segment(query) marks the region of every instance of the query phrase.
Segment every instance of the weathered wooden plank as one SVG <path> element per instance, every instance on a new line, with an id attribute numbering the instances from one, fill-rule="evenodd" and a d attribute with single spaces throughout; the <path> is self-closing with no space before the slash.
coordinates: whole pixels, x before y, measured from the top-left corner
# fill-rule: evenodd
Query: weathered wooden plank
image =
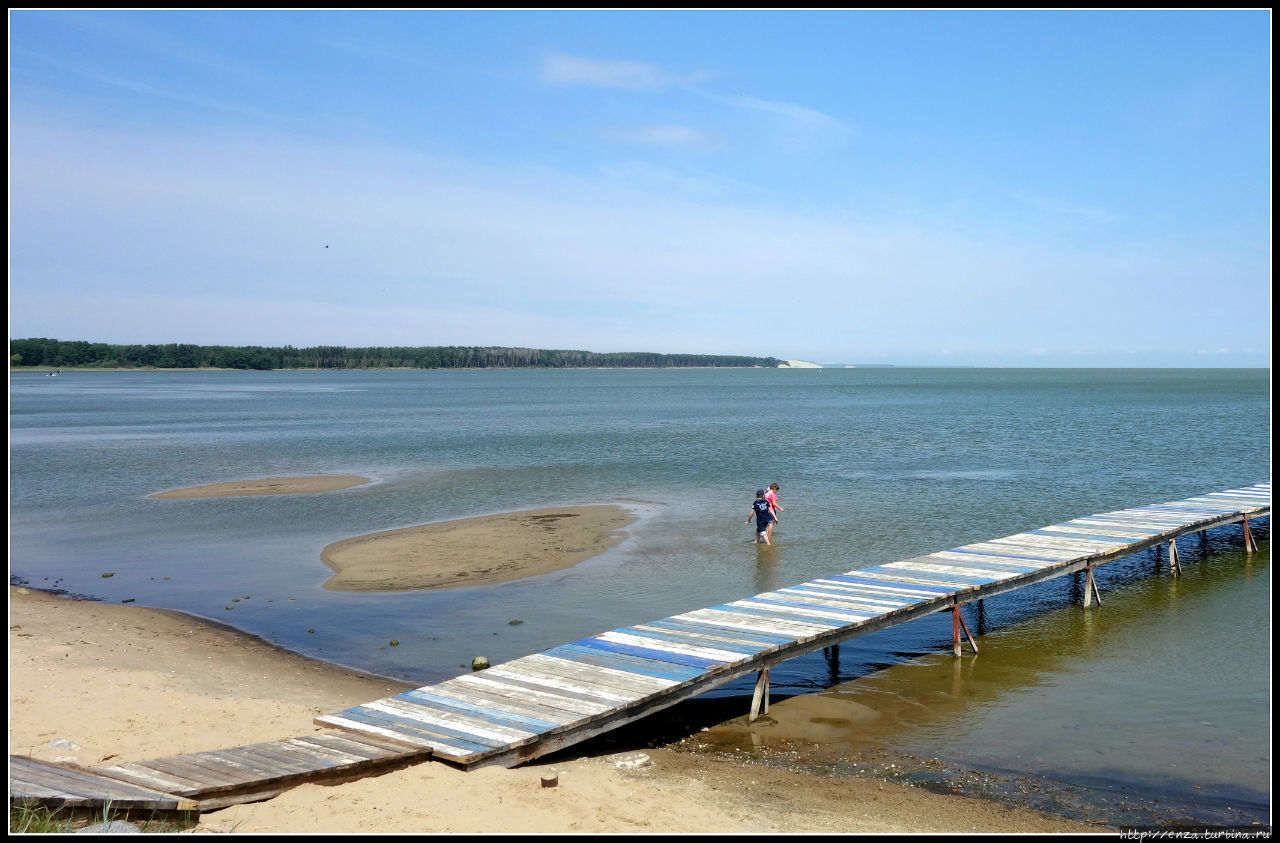
<path id="1" fill-rule="evenodd" d="M 1114 549 L 1114 542 L 1093 540 L 1076 537 L 1058 537 L 1042 535 L 1034 533 L 1020 533 L 990 541 L 997 543 L 1008 543 L 1048 550 L 1061 550 L 1077 555 L 1085 555 L 1103 549 Z"/>
<path id="2" fill-rule="evenodd" d="M 638 697 L 659 692 L 682 683 L 677 680 L 626 672 L 612 668 L 592 666 L 572 661 L 568 658 L 542 654 L 536 654 L 512 662 L 508 665 L 524 674 L 530 673 L 571 683 L 603 695 L 619 697 L 618 702 L 628 702 Z"/>
<path id="3" fill-rule="evenodd" d="M 365 731 L 385 737 L 407 741 L 415 741 L 431 747 L 435 753 L 450 752 L 456 754 L 460 751 L 464 754 L 476 752 L 488 752 L 502 742 L 487 740 L 461 734 L 455 730 L 435 728 L 374 708 L 374 702 L 343 713 L 348 719 L 360 726 L 356 731 Z"/>
<path id="4" fill-rule="evenodd" d="M 746 644 L 759 645 L 764 651 L 792 641 L 791 636 L 786 634 L 769 633 L 722 626 L 711 622 L 694 620 L 683 616 L 677 616 L 649 622 L 647 626 L 686 632 L 706 636 L 713 639 L 723 639 L 731 641 L 740 641 Z"/>
<path id="5" fill-rule="evenodd" d="M 919 557 L 920 560 L 930 560 L 937 563 L 946 563 L 963 567 L 971 567 L 977 570 L 992 570 L 1015 574 L 1029 573 L 1041 570 L 1046 567 L 1046 563 L 1037 563 L 1025 560 L 1019 560 L 991 555 L 957 551 L 939 551 L 924 557 Z"/>
<path id="6" fill-rule="evenodd" d="M 548 707 L 559 709 L 571 714 L 590 716 L 609 709 L 613 704 L 594 695 L 589 696 L 566 690 L 543 685 L 536 685 L 498 673 L 490 676 L 476 675 L 463 675 L 447 681 L 475 687 L 518 700 L 527 699 Z"/>
<path id="7" fill-rule="evenodd" d="M 556 728 L 564 723 L 529 716 L 461 700 L 437 692 L 438 685 L 429 689 L 421 689 L 401 694 L 398 698 L 427 707 L 469 716 L 502 727 L 518 728 L 536 733 Z"/>
<path id="8" fill-rule="evenodd" d="M 988 541 L 976 543 L 957 548 L 952 548 L 951 551 L 969 551 L 999 555 L 1004 554 L 1014 558 L 1021 558 L 1041 562 L 1047 565 L 1073 560 L 1088 554 L 1079 551 L 1048 547 L 1044 545 L 1034 546 L 1005 539 L 993 539 Z"/>
<path id="9" fill-rule="evenodd" d="M 193 763 L 189 760 L 169 757 L 137 762 L 133 766 L 155 770 L 175 778 L 184 779 L 193 783 L 193 792 L 243 785 L 245 777 L 225 771 L 210 769 L 203 765 Z"/>
<path id="10" fill-rule="evenodd" d="M 19 756 L 10 756 L 10 802 L 25 805 L 45 805 L 53 807 L 97 807 L 110 803 L 122 808 L 143 808 L 186 811 L 196 810 L 196 801 L 181 796 L 98 775 L 92 770 L 84 768 L 71 768 Z"/>
<path id="11" fill-rule="evenodd" d="M 376 746 L 366 742 L 372 735 L 344 732 L 328 732 L 290 739 L 289 743 L 298 744 L 304 748 L 313 748 L 317 751 L 326 751 L 336 760 L 340 760 L 346 763 L 357 763 L 363 760 L 376 761 L 392 757 L 400 757 L 422 751 L 410 749 L 401 743 Z"/>
<path id="12" fill-rule="evenodd" d="M 824 604 L 814 599 L 803 598 L 795 595 L 776 595 L 760 596 L 746 599 L 754 608 L 761 607 L 769 608 L 779 607 L 775 610 L 791 614 L 797 614 L 803 617 L 812 617 L 836 621 L 837 626 L 855 624 L 867 619 L 875 614 L 843 607 Z"/>
<path id="13" fill-rule="evenodd" d="M 1083 528 L 1070 528 L 1059 526 L 1052 526 L 1030 531 L 1034 535 L 1040 535 L 1052 537 L 1076 538 L 1105 544 L 1118 545 L 1123 545 L 1136 543 L 1134 538 L 1108 535 Z"/>
<path id="14" fill-rule="evenodd" d="M 918 587 L 930 586 L 939 589 L 935 594 L 948 595 L 974 588 L 978 583 L 969 584 L 957 582 L 952 578 L 926 572 L 895 569 L 888 569 L 883 566 L 872 567 L 859 572 L 863 578 L 876 579 L 887 582 Z"/>
<path id="15" fill-rule="evenodd" d="M 870 610 L 854 608 L 852 604 L 863 602 L 849 595 L 804 588 L 805 584 L 763 592 L 748 599 L 777 600 L 838 611 L 844 617 L 864 618 L 897 608 L 896 606 L 878 605 Z"/>
<path id="16" fill-rule="evenodd" d="M 548 728 L 567 725 L 584 719 L 583 715 L 568 712 L 562 709 L 554 709 L 534 702 L 527 698 L 514 699 L 474 687 L 453 683 L 442 683 L 431 687 L 429 692 L 444 699 L 524 717 L 549 724 Z"/>
<path id="17" fill-rule="evenodd" d="M 77 806 L 82 804 L 90 798 L 57 786 L 38 772 L 28 772 L 15 774 L 11 772 L 9 788 L 11 803 L 21 805 L 55 803 L 59 805 Z"/>
<path id="18" fill-rule="evenodd" d="M 813 616 L 793 611 L 784 611 L 779 608 L 750 603 L 746 601 L 736 601 L 732 603 L 710 608 L 714 611 L 720 611 L 733 616 L 740 622 L 761 625 L 765 623 L 777 624 L 780 629 L 786 623 L 793 636 L 793 640 L 802 640 L 816 636 L 844 625 L 843 621 L 830 618 Z"/>
<path id="19" fill-rule="evenodd" d="M 761 617 L 788 620 L 794 620 L 831 629 L 846 625 L 851 622 L 849 615 L 835 610 L 827 611 L 812 609 L 804 609 L 794 604 L 786 604 L 781 601 L 752 597 L 747 597 L 725 605 L 737 613 Z"/>
<path id="20" fill-rule="evenodd" d="M 103 767 L 93 768 L 96 774 L 137 786 L 173 794 L 177 796 L 187 797 L 201 789 L 201 783 L 172 776 L 150 768 L 145 768 L 133 763 L 125 763 Z"/>
<path id="21" fill-rule="evenodd" d="M 692 646 L 701 646 L 728 651 L 743 656 L 754 656 L 766 651 L 772 646 L 731 640 L 727 637 L 661 627 L 652 622 L 627 628 L 626 633 L 631 636 L 649 638 L 659 641 L 688 644 Z"/>
<path id="22" fill-rule="evenodd" d="M 403 742 L 391 741 L 370 733 L 353 734 L 349 732 L 335 732 L 334 731 L 309 736 L 312 740 L 344 746 L 351 745 L 351 751 L 356 752 L 358 747 L 366 748 L 370 752 L 383 754 L 371 757 L 378 758 L 394 756 L 403 757 L 407 755 L 430 755 L 430 749 L 406 747 Z"/>
<path id="23" fill-rule="evenodd" d="M 803 585 L 777 590 L 779 595 L 815 603 L 848 609 L 864 617 L 872 617 L 896 612 L 912 604 L 900 603 L 872 602 L 866 598 L 857 596 L 851 593 Z"/>
<path id="24" fill-rule="evenodd" d="M 680 683 L 696 677 L 703 673 L 702 669 L 671 664 L 624 653 L 611 651 L 595 647 L 565 645 L 546 652 L 559 658 L 563 658 L 579 665 L 592 665 L 623 670 L 633 673 L 655 677 L 670 679 Z"/>
<path id="25" fill-rule="evenodd" d="M 536 665 L 525 665 L 518 670 L 510 670 L 500 665 L 489 668 L 486 672 L 502 678 L 507 678 L 531 685 L 554 689 L 591 697 L 614 705 L 631 701 L 637 696 L 632 693 L 620 693 L 600 689 L 580 681 L 576 677 L 572 680 L 566 679 L 562 673 L 549 671 Z"/>
<path id="26" fill-rule="evenodd" d="M 696 675 L 719 666 L 740 661 L 740 654 L 728 653 L 712 656 L 698 655 L 690 652 L 689 648 L 681 648 L 675 645 L 665 645 L 653 640 L 627 638 L 624 633 L 616 631 L 572 642 L 579 647 L 589 647 L 672 665 L 684 666 Z"/>
<path id="27" fill-rule="evenodd" d="M 895 595 L 847 583 L 839 584 L 821 580 L 816 580 L 781 589 L 784 592 L 802 591 L 808 593 L 821 594 L 884 611 L 890 611 L 917 603 L 926 598 L 903 595 Z"/>
<path id="28" fill-rule="evenodd" d="M 97 796 L 91 797 L 68 793 L 19 778 L 10 779 L 9 792 L 11 805 L 17 806 L 72 807 L 91 807 L 100 803 Z"/>
<path id="29" fill-rule="evenodd" d="M 327 757 L 317 752 L 306 752 L 297 747 L 282 742 L 243 746 L 217 751 L 219 756 L 238 761 L 242 759 L 272 765 L 277 772 L 276 778 L 286 778 L 328 769 L 336 765 Z M 266 776 L 263 780 L 270 780 L 271 776 Z"/>
<path id="30" fill-rule="evenodd" d="M 476 718 L 464 716 L 440 709 L 421 705 L 415 705 L 394 697 L 365 704 L 366 708 L 410 721 L 415 728 L 424 728 L 465 739 L 477 743 L 491 743 L 495 745 L 523 740 L 536 735 L 536 731 L 502 726 Z"/>
<path id="31" fill-rule="evenodd" d="M 632 673 L 611 668 L 587 666 L 573 661 L 565 653 L 560 657 L 549 653 L 536 654 L 519 659 L 504 666 L 522 672 L 551 677 L 577 684 L 598 694 L 609 694 L 620 697 L 623 702 L 645 694 L 654 693 L 680 684 L 680 680 Z"/>
<path id="32" fill-rule="evenodd" d="M 982 585 L 1009 577 L 1018 573 L 1004 570 L 970 568 L 959 564 L 947 564 L 945 560 L 925 562 L 915 560 L 890 563 L 880 567 L 894 571 L 914 572 L 936 574 L 962 585 Z"/>
<path id="33" fill-rule="evenodd" d="M 716 606 L 675 616 L 677 618 L 697 621 L 704 620 L 723 627 L 787 635 L 789 643 L 812 638 L 830 629 L 829 625 L 809 623 L 764 616 L 737 611 L 732 607 Z"/>
<path id="34" fill-rule="evenodd" d="M 370 762 L 370 757 L 342 751 L 331 747 L 308 742 L 305 738 L 287 740 L 290 745 L 296 745 L 300 752 L 310 752 L 315 754 L 317 758 L 327 759 L 331 763 L 335 765 L 353 765 Z"/>
<path id="35" fill-rule="evenodd" d="M 1083 520 L 1076 520 L 1057 525 L 1049 525 L 1041 529 L 1051 532 L 1061 531 L 1068 532 L 1085 532 L 1089 534 L 1107 537 L 1126 539 L 1135 542 L 1159 533 L 1159 529 L 1127 527 L 1110 525 L 1105 522 L 1090 522 Z"/>
<path id="36" fill-rule="evenodd" d="M 359 711 L 349 709 L 340 714 L 317 717 L 315 722 L 337 728 L 345 729 L 358 733 L 369 732 L 391 740 L 396 740 L 404 743 L 437 750 L 441 747 L 437 740 L 416 735 L 407 735 L 388 727 Z"/>
<path id="37" fill-rule="evenodd" d="M 622 644 L 632 644 L 706 659 L 711 665 L 734 663 L 743 660 L 744 655 L 759 653 L 759 648 L 737 649 L 721 648 L 708 643 L 691 643 L 685 637 L 669 634 L 662 636 L 651 634 L 638 633 L 633 629 L 622 629 L 602 633 L 598 638 Z"/>
<path id="38" fill-rule="evenodd" d="M 920 603 L 936 597 L 952 593 L 953 589 L 947 586 L 924 582 L 912 582 L 900 577 L 892 577 L 871 568 L 854 571 L 816 581 L 823 582 L 831 580 L 853 584 L 871 589 L 883 590 L 892 593 L 912 596 Z"/>
<path id="39" fill-rule="evenodd" d="M 219 751 L 180 756 L 176 756 L 171 760 L 177 760 L 232 777 L 237 786 L 257 781 L 268 781 L 279 778 L 285 775 L 279 764 L 232 751 L 220 750 Z"/>

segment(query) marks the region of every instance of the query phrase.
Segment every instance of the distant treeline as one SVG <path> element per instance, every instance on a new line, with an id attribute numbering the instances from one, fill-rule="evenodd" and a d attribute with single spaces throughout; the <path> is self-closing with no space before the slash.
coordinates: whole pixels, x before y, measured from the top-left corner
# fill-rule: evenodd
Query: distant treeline
<path id="1" fill-rule="evenodd" d="M 308 348 L 247 346 L 205 346 L 186 344 L 119 345 L 38 338 L 10 340 L 11 365 L 68 368 L 153 368 L 288 369 L 459 368 L 664 368 L 687 367 L 776 367 L 783 361 L 770 357 L 650 353 L 644 352 L 597 353 L 585 351 L 495 347 L 438 346 L 412 347 L 361 347 L 321 346 Z"/>

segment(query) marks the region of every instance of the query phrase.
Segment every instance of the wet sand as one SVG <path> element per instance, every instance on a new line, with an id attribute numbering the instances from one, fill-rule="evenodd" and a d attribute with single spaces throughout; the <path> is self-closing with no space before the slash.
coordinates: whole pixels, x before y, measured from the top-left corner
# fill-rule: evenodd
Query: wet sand
<path id="1" fill-rule="evenodd" d="M 316 475 L 312 476 L 266 478 L 216 483 L 154 493 L 148 497 L 155 499 L 184 499 L 258 495 L 313 494 L 339 490 L 369 483 L 369 478 L 352 475 Z"/>
<path id="2" fill-rule="evenodd" d="M 706 756 L 658 738 L 655 747 L 632 743 L 619 750 L 600 740 L 518 769 L 487 768 L 466 772 L 435 761 L 339 785 L 306 784 L 266 801 L 202 814 L 200 830 L 250 834 L 567 833 L 1067 833 L 1105 830 L 981 800 L 940 794 L 892 782 L 815 775 L 758 766 L 745 759 Z M 96 766 L 302 736 L 319 731 L 312 718 L 405 690 L 404 684 L 305 659 L 246 635 L 175 612 L 67 599 L 32 590 L 10 587 L 9 734 L 11 753 Z M 630 771 L 617 766 L 643 752 L 651 764 Z M 541 775 L 553 770 L 560 775 L 557 788 L 542 788 Z"/>
<path id="3" fill-rule="evenodd" d="M 339 591 L 396 591 L 490 584 L 544 574 L 573 566 L 618 544 L 625 536 L 625 528 L 637 519 L 625 509 L 611 504 L 539 509 L 442 522 L 370 534 L 336 542 L 323 549 L 321 559 L 337 573 L 323 587 Z"/>

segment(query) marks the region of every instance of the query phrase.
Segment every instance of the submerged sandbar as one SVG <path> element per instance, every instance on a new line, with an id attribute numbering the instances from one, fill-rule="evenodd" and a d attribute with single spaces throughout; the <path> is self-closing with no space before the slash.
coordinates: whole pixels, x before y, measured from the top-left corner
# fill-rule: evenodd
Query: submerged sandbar
<path id="1" fill-rule="evenodd" d="M 187 498 L 202 498 L 257 495 L 310 494 L 334 491 L 368 483 L 370 478 L 353 475 L 319 475 L 315 476 L 281 477 L 217 483 L 155 493 L 148 497 L 162 499 Z"/>
<path id="2" fill-rule="evenodd" d="M 625 537 L 624 529 L 637 519 L 632 513 L 618 505 L 589 505 L 529 510 L 441 522 L 359 536 L 330 544 L 322 552 L 321 559 L 337 573 L 323 585 L 326 589 L 344 591 L 405 591 L 498 583 L 566 569 L 616 546 Z"/>

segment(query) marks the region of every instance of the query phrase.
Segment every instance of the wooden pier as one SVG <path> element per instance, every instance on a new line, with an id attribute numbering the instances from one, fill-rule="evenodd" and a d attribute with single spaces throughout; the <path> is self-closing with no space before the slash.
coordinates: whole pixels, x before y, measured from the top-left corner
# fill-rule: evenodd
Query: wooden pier
<path id="1" fill-rule="evenodd" d="M 609 631 L 499 665 L 316 719 L 319 724 L 433 749 L 434 757 L 469 768 L 490 764 L 514 766 L 600 734 L 747 675 L 757 673 L 751 718 L 768 709 L 768 669 L 777 663 L 934 612 L 952 611 L 955 655 L 960 655 L 961 605 L 1079 571 L 1086 571 L 1086 606 L 1100 597 L 1092 572 L 1096 566 L 1160 545 L 1168 545 L 1173 573 L 1178 573 L 1176 539 L 1182 535 L 1240 522 L 1248 550 L 1256 548 L 1247 521 L 1270 514 L 1270 483 L 1085 517 L 1031 531 L 832 576 L 639 625 Z"/>
<path id="2" fill-rule="evenodd" d="M 434 757 L 468 769 L 493 763 L 512 767 L 590 738 L 750 674 L 757 676 L 750 717 L 768 711 L 768 669 L 779 662 L 939 611 L 953 613 L 953 654 L 961 655 L 962 632 L 969 633 L 959 609 L 963 604 L 1080 571 L 1085 572 L 1084 605 L 1102 602 L 1092 571 L 1099 565 L 1158 546 L 1167 546 L 1171 575 L 1180 574 L 1176 540 L 1185 534 L 1240 523 L 1246 552 L 1257 551 L 1248 521 L 1270 515 L 1270 483 L 1095 515 L 1026 532 L 832 576 L 655 621 L 609 631 L 479 671 L 316 718 L 327 734 L 234 749 L 90 769 L 48 764 L 10 755 L 10 796 L 14 804 L 144 806 L 180 810 L 200 810 L 264 798 L 316 777 L 349 777 Z"/>

